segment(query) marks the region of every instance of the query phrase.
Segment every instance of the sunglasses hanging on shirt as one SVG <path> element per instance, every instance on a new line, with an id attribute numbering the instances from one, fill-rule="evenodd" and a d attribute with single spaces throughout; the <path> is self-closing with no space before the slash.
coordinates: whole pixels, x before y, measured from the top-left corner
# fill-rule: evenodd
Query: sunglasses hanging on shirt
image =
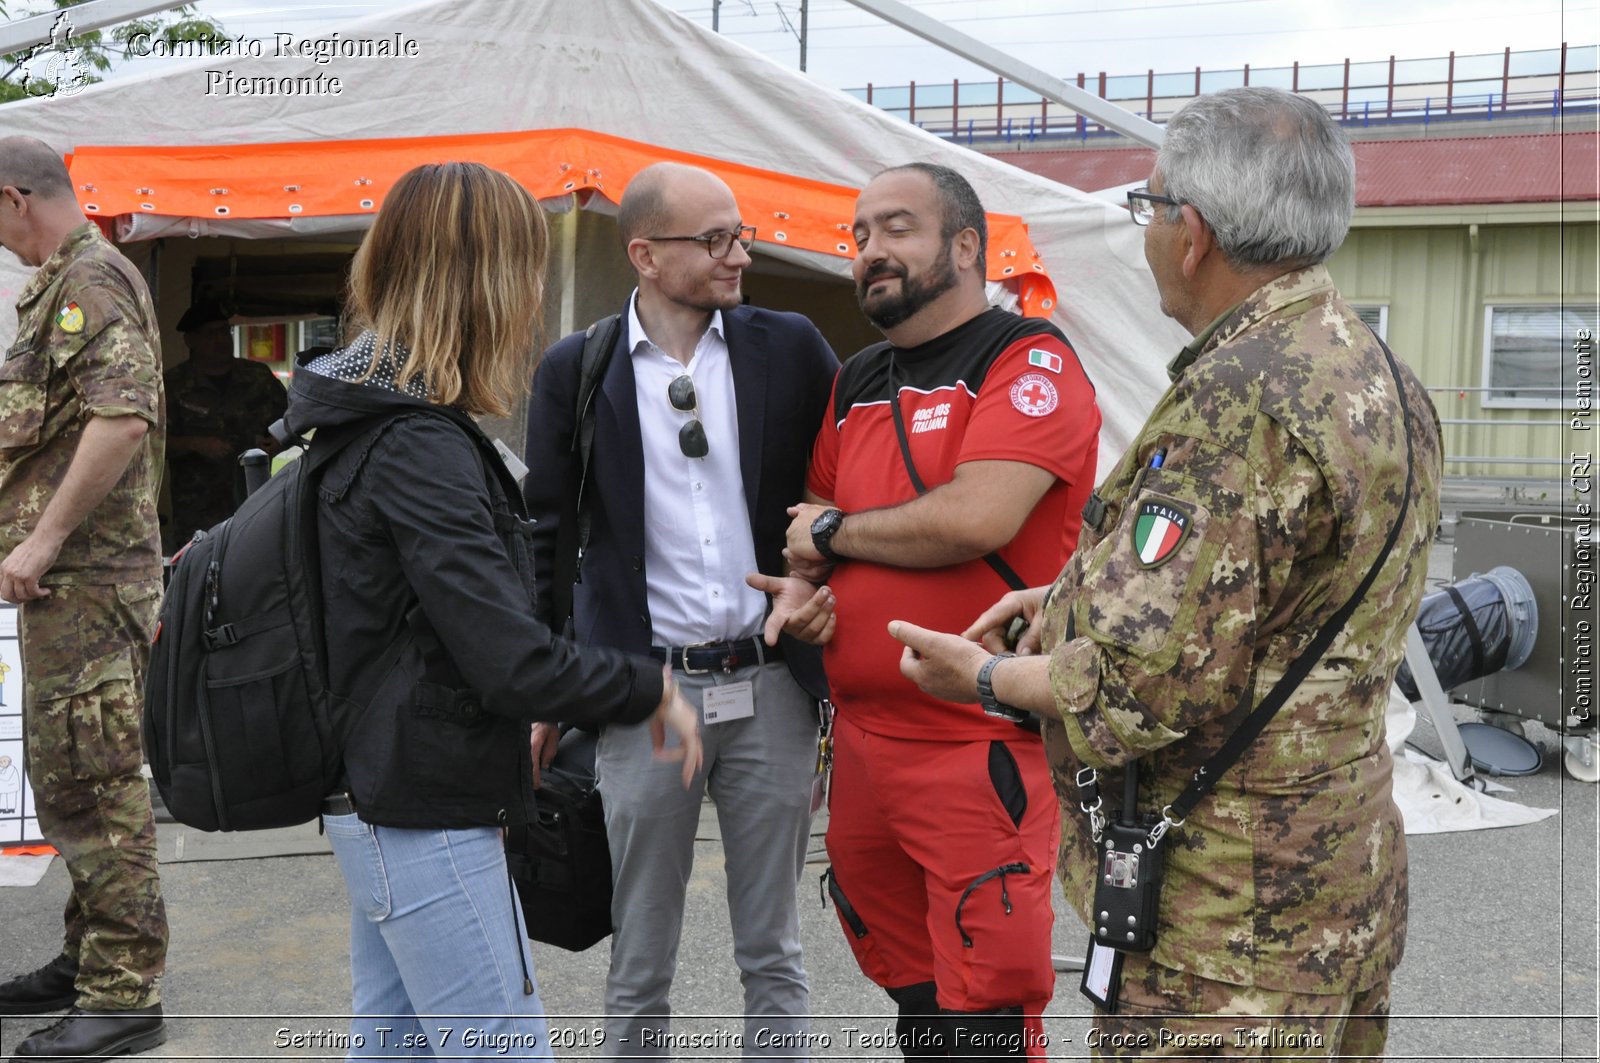
<path id="1" fill-rule="evenodd" d="M 675 410 L 692 414 L 691 419 L 680 429 L 678 441 L 682 455 L 691 458 L 705 458 L 709 450 L 708 440 L 699 415 L 697 397 L 692 377 L 685 373 L 673 379 L 669 384 L 668 393 L 669 402 Z"/>

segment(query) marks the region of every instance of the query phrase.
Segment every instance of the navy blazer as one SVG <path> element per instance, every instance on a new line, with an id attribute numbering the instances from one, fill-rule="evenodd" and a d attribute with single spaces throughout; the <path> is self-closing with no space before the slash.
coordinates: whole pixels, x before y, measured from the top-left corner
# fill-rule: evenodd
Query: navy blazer
<path id="1" fill-rule="evenodd" d="M 802 315 L 742 306 L 722 312 L 738 415 L 741 469 L 758 567 L 765 574 L 782 574 L 789 507 L 802 499 L 808 462 L 839 364 L 835 354 L 811 322 Z M 595 430 L 587 492 L 592 532 L 573 597 L 576 640 L 644 654 L 653 644 L 645 581 L 644 469 L 635 380 L 627 340 L 626 306 L 618 340 L 595 400 Z M 536 521 L 534 547 L 540 609 L 548 610 L 558 521 L 577 466 L 572 449 L 583 331 L 565 337 L 546 352 L 534 376 L 524 460 L 530 470 L 523 484 L 529 513 Z M 785 657 L 795 677 L 816 697 L 827 696 L 819 650 L 784 636 Z"/>

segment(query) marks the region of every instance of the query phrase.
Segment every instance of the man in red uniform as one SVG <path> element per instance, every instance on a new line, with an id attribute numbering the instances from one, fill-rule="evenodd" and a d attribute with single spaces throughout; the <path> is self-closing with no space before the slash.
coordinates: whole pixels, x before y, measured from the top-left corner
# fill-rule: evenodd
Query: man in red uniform
<path id="1" fill-rule="evenodd" d="M 821 581 L 828 567 L 838 606 L 826 661 L 838 714 L 828 836 L 833 900 L 862 970 L 898 1003 L 900 1046 L 907 1057 L 1043 1058 L 1042 1010 L 1052 995 L 1050 879 L 1059 818 L 1037 729 L 922 694 L 899 674 L 900 645 L 886 633 L 889 620 L 908 617 L 937 630 L 960 629 L 1004 588 L 1049 580 L 1075 546 L 1082 508 L 1093 487 L 1100 422 L 1092 388 L 1067 340 L 1049 323 L 989 308 L 985 294 L 986 215 L 970 184 L 947 168 L 914 163 L 882 172 L 860 194 L 853 228 L 858 254 L 853 269 L 861 308 L 888 339 L 845 362 L 815 448 L 805 503 L 792 508 L 787 553 L 797 573 Z"/>

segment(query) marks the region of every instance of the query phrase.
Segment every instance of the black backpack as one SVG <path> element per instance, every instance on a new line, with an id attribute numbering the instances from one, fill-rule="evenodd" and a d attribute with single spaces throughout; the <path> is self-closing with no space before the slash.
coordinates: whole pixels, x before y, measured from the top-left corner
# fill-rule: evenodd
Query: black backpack
<path id="1" fill-rule="evenodd" d="M 321 429 L 305 453 L 247 498 L 231 518 L 197 535 L 175 556 L 153 643 L 145 690 L 143 733 L 153 780 L 168 811 L 178 822 L 206 831 L 254 830 L 296 825 L 319 817 L 323 797 L 336 788 L 341 772 L 343 745 L 355 720 L 347 702 L 329 695 L 316 526 L 318 478 L 331 459 L 348 445 L 371 441 L 395 418 L 420 414 L 461 421 L 491 470 L 501 461 L 465 416 L 441 408 L 405 407 L 348 425 Z"/>

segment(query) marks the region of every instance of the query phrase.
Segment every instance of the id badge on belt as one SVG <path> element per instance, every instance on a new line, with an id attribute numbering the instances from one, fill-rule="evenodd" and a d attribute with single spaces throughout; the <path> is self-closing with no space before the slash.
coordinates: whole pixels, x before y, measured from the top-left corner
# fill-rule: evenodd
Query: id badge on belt
<path id="1" fill-rule="evenodd" d="M 813 816 L 826 804 L 833 760 L 832 748 L 833 734 L 834 708 L 830 700 L 819 701 L 820 723 L 816 767 L 811 793 L 810 812 Z"/>

